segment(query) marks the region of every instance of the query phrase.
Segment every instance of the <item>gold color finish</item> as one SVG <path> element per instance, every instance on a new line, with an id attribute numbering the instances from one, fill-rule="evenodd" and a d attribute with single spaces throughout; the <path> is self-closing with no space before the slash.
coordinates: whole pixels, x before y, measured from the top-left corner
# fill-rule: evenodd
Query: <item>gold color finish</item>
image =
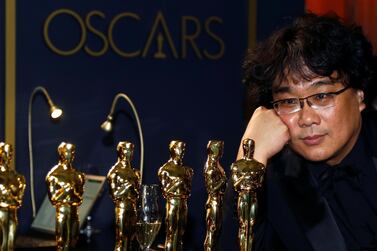
<path id="1" fill-rule="evenodd" d="M 195 41 L 195 40 L 199 35 L 201 32 L 201 24 L 199 19 L 193 16 L 182 16 L 181 27 L 181 36 L 182 54 L 182 58 L 187 58 L 187 43 L 189 43 L 192 47 L 193 51 L 194 51 L 197 58 L 199 59 L 203 59 L 201 52 Z M 186 25 L 190 22 L 195 25 L 195 30 L 192 34 L 188 34 L 188 25 Z"/>
<path id="2" fill-rule="evenodd" d="M 116 104 L 119 99 L 122 98 L 127 101 L 127 102 L 131 107 L 137 124 L 139 136 L 140 144 L 140 185 L 142 182 L 143 173 L 144 153 L 144 143 L 142 129 L 139 117 L 134 104 L 131 100 L 126 94 L 122 93 L 118 93 L 114 98 L 112 104 L 110 112 L 107 117 L 106 121 L 101 124 L 101 128 L 105 131 L 109 132 L 112 130 L 113 116 L 115 109 Z"/>
<path id="3" fill-rule="evenodd" d="M 170 159 L 159 169 L 158 174 L 162 189 L 163 195 L 167 201 L 166 204 L 166 216 L 165 220 L 166 226 L 166 233 L 165 250 L 170 251 L 181 251 L 183 245 L 182 238 L 184 233 L 187 220 L 188 209 L 187 206 L 187 200 L 190 195 L 193 172 L 192 168 L 183 165 L 183 158 L 185 150 L 185 143 L 181 141 L 171 141 L 169 145 Z"/>
<path id="4" fill-rule="evenodd" d="M 136 235 L 137 211 L 137 203 L 139 194 L 140 180 L 141 179 L 139 171 L 132 168 L 131 163 L 134 150 L 134 145 L 128 141 L 118 142 L 117 150 L 118 156 L 118 160 L 110 170 L 107 175 L 107 179 L 110 186 L 110 191 L 112 199 L 115 204 L 116 228 L 116 240 L 115 251 L 124 251 L 131 250 L 132 241 Z"/>
<path id="5" fill-rule="evenodd" d="M 5 141 L 14 146 L 16 142 L 16 135 L 15 131 L 16 125 L 16 62 L 16 0 L 6 0 L 5 3 L 5 96 L 4 94 L 5 102 L 3 103 L 5 106 Z M 11 168 L 15 169 L 14 168 L 15 161 L 11 162 Z"/>
<path id="6" fill-rule="evenodd" d="M 56 234 L 57 250 L 69 250 L 69 248 L 75 245 L 78 238 L 79 230 L 79 223 L 78 208 L 81 204 L 83 199 L 83 189 L 85 181 L 85 177 L 84 174 L 78 171 L 72 166 L 72 162 L 75 156 L 75 145 L 63 142 L 58 146 L 59 159 L 59 163 L 50 170 L 46 177 L 46 181 L 48 188 L 48 193 L 50 201 L 56 209 Z"/>
<path id="7" fill-rule="evenodd" d="M 204 251 L 210 251 L 215 250 L 219 234 L 221 227 L 222 216 L 221 211 L 223 201 L 223 197 L 225 192 L 227 179 L 224 170 L 220 164 L 219 161 L 223 154 L 224 141 L 209 141 L 207 148 L 208 157 L 204 169 L 204 173 L 205 181 L 208 197 L 206 204 L 206 227 L 207 225 L 206 237 L 204 243 Z"/>
<path id="8" fill-rule="evenodd" d="M 50 108 L 50 114 L 51 118 L 55 120 L 61 116 L 63 112 L 63 111 L 54 104 L 49 94 L 45 88 L 41 86 L 38 86 L 33 89 L 29 99 L 28 110 L 28 142 L 29 154 L 30 186 L 30 190 L 32 209 L 32 214 L 34 219 L 36 215 L 35 197 L 34 192 L 34 169 L 32 141 L 32 105 L 36 94 L 41 93 L 42 93 L 48 103 L 48 104 Z"/>
<path id="9" fill-rule="evenodd" d="M 237 205 L 239 222 L 239 231 L 238 235 L 239 239 L 240 251 L 248 251 L 252 250 L 252 247 L 254 235 L 254 228 L 253 230 L 257 208 L 257 197 L 256 190 L 262 186 L 265 170 L 265 166 L 261 163 L 253 159 L 254 149 L 254 141 L 250 139 L 243 139 L 243 146 L 244 156 L 240 159 L 233 163 L 231 167 L 232 177 L 231 177 L 234 185 L 234 189 L 238 192 L 238 201 Z"/>
<path id="10" fill-rule="evenodd" d="M 214 16 L 212 16 L 208 18 L 205 23 L 205 29 L 209 37 L 210 37 L 215 41 L 218 43 L 219 48 L 219 52 L 215 53 L 210 53 L 208 50 L 204 49 L 203 52 L 206 58 L 213 60 L 218 60 L 224 56 L 225 50 L 225 43 L 223 39 L 211 31 L 210 26 L 212 22 L 215 22 L 222 25 L 223 21 L 221 18 Z"/>
<path id="11" fill-rule="evenodd" d="M 80 50 L 85 43 L 87 35 L 86 30 L 85 24 L 79 15 L 75 12 L 69 9 L 58 9 L 50 14 L 47 18 L 44 24 L 43 31 L 44 38 L 47 45 L 52 51 L 61 56 L 69 56 L 74 54 Z M 54 46 L 49 36 L 49 26 L 51 22 L 56 16 L 61 15 L 59 14 L 64 14 L 69 15 L 75 19 L 79 24 L 80 26 L 80 30 L 82 31 L 79 44 L 74 48 L 72 50 L 66 51 L 61 50 Z"/>
<path id="12" fill-rule="evenodd" d="M 111 132 L 112 130 L 112 125 L 113 117 L 110 115 L 108 115 L 107 119 L 101 124 L 101 128 L 105 131 L 107 132 Z"/>
<path id="13" fill-rule="evenodd" d="M 100 11 L 94 10 L 92 11 L 91 11 L 86 15 L 85 22 L 87 26 L 88 31 L 89 31 L 97 36 L 101 41 L 102 39 L 103 47 L 99 51 L 95 51 L 90 49 L 88 45 L 87 44 L 84 48 L 85 52 L 94 57 L 99 57 L 105 54 L 107 51 L 109 47 L 109 43 L 104 33 L 94 27 L 91 22 L 92 17 L 95 16 L 99 17 L 105 21 L 106 17 L 104 13 Z M 112 31 L 109 30 L 109 41 L 110 39 L 110 35 Z"/>
<path id="14" fill-rule="evenodd" d="M 12 161 L 13 150 L 11 145 L 6 143 L 0 142 L 0 230 L 2 234 L 1 242 L 1 250 L 6 251 L 10 251 L 14 249 L 14 241 L 18 222 L 17 215 L 17 209 L 21 207 L 25 189 L 26 185 L 25 179 L 23 175 L 18 174 L 14 169 L 10 167 L 11 159 Z"/>
<path id="15" fill-rule="evenodd" d="M 256 46 L 256 42 L 257 22 L 257 0 L 249 0 L 248 3 L 248 10 L 249 8 L 248 15 L 248 49 L 252 49 Z"/>
<path id="16" fill-rule="evenodd" d="M 173 40 L 163 13 L 160 10 L 157 14 L 156 18 L 154 19 L 154 23 L 151 30 L 150 34 L 148 36 L 146 44 L 142 53 L 142 58 L 145 58 L 151 46 L 152 40 L 156 37 L 156 33 L 159 32 L 159 27 L 161 27 L 161 32 L 162 30 L 164 34 L 168 45 L 174 58 L 177 59 L 178 57 L 178 53 L 176 48 L 175 48 Z M 159 35 L 157 35 L 157 42 L 158 44 L 158 39 Z M 157 34 L 161 34 L 163 33 L 159 33 Z"/>
<path id="17" fill-rule="evenodd" d="M 109 39 L 108 39 L 111 46 L 114 51 L 119 55 L 126 58 L 130 58 L 139 56 L 141 52 L 141 50 L 131 51 L 133 52 L 127 52 L 122 50 L 115 44 L 113 36 L 114 32 L 114 28 L 120 19 L 125 18 L 131 18 L 138 21 L 140 20 L 140 18 L 137 14 L 129 12 L 124 12 L 119 14 L 114 17 L 109 25 L 108 32 Z"/>

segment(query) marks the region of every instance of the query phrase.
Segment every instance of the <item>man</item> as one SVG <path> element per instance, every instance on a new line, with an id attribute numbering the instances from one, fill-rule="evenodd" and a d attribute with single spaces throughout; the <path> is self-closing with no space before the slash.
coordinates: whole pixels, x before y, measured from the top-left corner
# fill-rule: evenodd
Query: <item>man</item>
<path id="1" fill-rule="evenodd" d="M 255 231 L 254 250 L 296 250 L 300 251 L 321 250 L 327 251 L 344 250 L 377 250 L 377 114 L 367 108 L 373 98 L 370 86 L 375 75 L 376 60 L 372 53 L 372 48 L 359 27 L 346 25 L 336 17 L 308 14 L 296 20 L 291 27 L 284 28 L 277 32 L 248 55 L 245 62 L 245 82 L 248 88 L 249 105 L 254 112 L 242 139 L 251 137 L 255 142 L 254 159 L 267 166 L 264 188 L 259 193 L 259 206 Z"/>

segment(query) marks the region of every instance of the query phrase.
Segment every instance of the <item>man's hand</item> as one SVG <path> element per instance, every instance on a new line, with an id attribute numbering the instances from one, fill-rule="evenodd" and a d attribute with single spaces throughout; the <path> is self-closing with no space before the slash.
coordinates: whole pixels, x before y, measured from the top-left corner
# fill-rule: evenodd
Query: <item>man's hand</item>
<path id="1" fill-rule="evenodd" d="M 289 141 L 290 137 L 287 126 L 282 122 L 280 118 L 273 109 L 267 109 L 263 107 L 260 107 L 255 110 L 250 120 L 242 138 L 241 143 L 237 157 L 239 160 L 243 155 L 242 140 L 248 138 L 253 139 L 255 143 L 254 158 L 255 159 L 265 165 L 267 164 L 268 159 L 269 159 L 280 151 L 281 151 L 285 144 Z"/>

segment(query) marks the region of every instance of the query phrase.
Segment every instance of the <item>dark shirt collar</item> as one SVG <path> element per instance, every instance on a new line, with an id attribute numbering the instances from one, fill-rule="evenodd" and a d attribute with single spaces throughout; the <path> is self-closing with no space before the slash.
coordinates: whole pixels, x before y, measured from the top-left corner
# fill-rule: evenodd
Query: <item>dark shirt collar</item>
<path id="1" fill-rule="evenodd" d="M 339 171 L 345 171 L 348 175 L 352 176 L 357 175 L 363 171 L 364 167 L 368 165 L 368 159 L 370 155 L 368 150 L 366 144 L 365 136 L 362 131 L 361 131 L 357 140 L 354 146 L 349 154 L 337 165 L 331 166 L 323 162 L 310 162 L 309 167 L 311 173 L 316 180 L 321 180 L 326 172 L 332 171 L 336 172 Z"/>

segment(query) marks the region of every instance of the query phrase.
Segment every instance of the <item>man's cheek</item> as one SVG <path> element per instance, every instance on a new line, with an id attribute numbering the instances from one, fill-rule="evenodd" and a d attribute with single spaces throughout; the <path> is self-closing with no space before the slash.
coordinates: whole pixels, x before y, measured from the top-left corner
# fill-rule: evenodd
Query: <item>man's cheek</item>
<path id="1" fill-rule="evenodd" d="M 294 114 L 292 115 L 293 114 L 289 114 L 287 115 L 281 115 L 280 118 L 283 123 L 290 129 L 295 125 L 297 125 L 296 119 Z"/>
<path id="2" fill-rule="evenodd" d="M 288 132 L 290 137 L 290 140 L 292 140 L 297 137 L 297 128 L 293 126 L 290 124 L 286 124 L 287 128 L 288 128 Z"/>

